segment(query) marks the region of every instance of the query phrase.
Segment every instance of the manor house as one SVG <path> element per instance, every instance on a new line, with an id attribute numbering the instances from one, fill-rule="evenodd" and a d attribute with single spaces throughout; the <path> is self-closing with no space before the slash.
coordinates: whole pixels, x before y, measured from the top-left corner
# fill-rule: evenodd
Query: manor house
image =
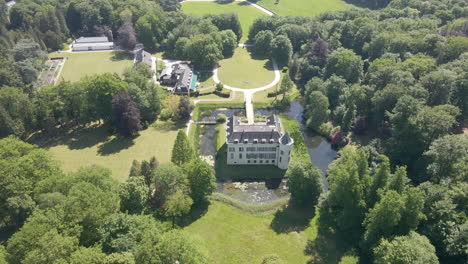
<path id="1" fill-rule="evenodd" d="M 261 122 L 250 124 L 241 122 L 241 118 L 234 116 L 229 119 L 227 125 L 227 135 L 226 139 L 227 147 L 227 165 L 274 165 L 281 169 L 287 169 L 289 166 L 292 147 L 294 142 L 288 133 L 283 134 L 280 119 L 275 115 L 266 118 L 265 122 Z"/>

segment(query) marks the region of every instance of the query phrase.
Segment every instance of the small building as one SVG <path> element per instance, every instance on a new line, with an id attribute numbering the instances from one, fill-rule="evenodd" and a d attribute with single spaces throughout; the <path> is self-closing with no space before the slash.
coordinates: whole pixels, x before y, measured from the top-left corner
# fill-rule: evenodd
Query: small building
<path id="1" fill-rule="evenodd" d="M 109 41 L 107 37 L 81 37 L 77 39 L 72 43 L 72 51 L 87 51 L 106 50 L 110 50 L 114 49 L 114 43 Z"/>
<path id="2" fill-rule="evenodd" d="M 274 165 L 281 169 L 287 169 L 289 166 L 292 147 L 294 142 L 288 133 L 283 134 L 280 119 L 275 115 L 266 118 L 265 122 L 260 122 L 252 124 L 242 123 L 239 117 L 234 116 L 228 119 L 226 140 L 227 146 L 227 165 Z"/>
<path id="3" fill-rule="evenodd" d="M 153 64 L 152 55 L 142 49 L 138 49 L 140 50 L 135 51 L 135 55 L 134 64 L 135 67 L 142 63 L 145 65 L 146 65 L 151 68 L 153 68 Z"/>
<path id="4" fill-rule="evenodd" d="M 162 85 L 173 86 L 173 93 L 178 94 L 189 94 L 196 91 L 197 85 L 198 75 L 194 72 L 192 67 L 185 63 L 181 63 L 177 64 L 173 64 L 166 67 L 162 70 L 159 81 Z"/>

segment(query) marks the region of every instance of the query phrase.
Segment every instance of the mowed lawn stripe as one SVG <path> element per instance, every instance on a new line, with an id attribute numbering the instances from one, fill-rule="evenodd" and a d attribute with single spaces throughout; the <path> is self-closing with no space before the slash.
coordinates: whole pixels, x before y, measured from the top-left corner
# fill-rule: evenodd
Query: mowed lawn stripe
<path id="1" fill-rule="evenodd" d="M 126 69 L 133 66 L 133 60 L 131 56 L 123 52 L 113 51 L 100 51 L 96 52 L 55 52 L 49 54 L 49 58 L 58 57 L 65 57 L 67 59 L 60 77 L 59 76 L 59 81 L 63 80 L 68 81 L 78 81 L 82 78 L 98 74 L 107 73 L 113 73 L 122 74 Z"/>
<path id="2" fill-rule="evenodd" d="M 252 25 L 255 19 L 261 16 L 266 16 L 268 15 L 246 3 L 242 2 L 232 2 L 227 4 L 223 4 L 215 2 L 182 2 L 182 10 L 184 13 L 193 14 L 199 16 L 210 14 L 237 13 L 240 21 L 243 33 L 243 38 L 239 41 L 242 43 L 248 40 L 247 38 L 250 26 Z"/>
<path id="3" fill-rule="evenodd" d="M 232 87 L 249 89 L 261 87 L 269 84 L 274 80 L 275 76 L 271 62 L 267 59 L 256 59 L 252 58 L 250 53 L 247 48 L 240 47 L 235 50 L 233 57 L 219 61 L 218 77 L 221 82 Z"/>
<path id="4" fill-rule="evenodd" d="M 277 0 L 260 0 L 255 3 L 279 15 L 286 16 L 308 16 L 312 17 L 324 12 L 331 11 L 342 10 L 347 9 L 350 5 L 342 0 L 279 0 L 278 4 L 275 4 Z"/>

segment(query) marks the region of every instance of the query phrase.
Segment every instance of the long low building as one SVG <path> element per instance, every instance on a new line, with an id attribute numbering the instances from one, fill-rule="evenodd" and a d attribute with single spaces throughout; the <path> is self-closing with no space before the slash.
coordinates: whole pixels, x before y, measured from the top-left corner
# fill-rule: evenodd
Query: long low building
<path id="1" fill-rule="evenodd" d="M 107 37 L 81 37 L 77 39 L 72 43 L 72 50 L 75 51 L 87 51 L 106 50 L 113 50 L 114 48 L 114 43 L 109 41 Z"/>
<path id="2" fill-rule="evenodd" d="M 227 125 L 227 133 L 226 137 L 227 149 L 227 165 L 274 165 L 281 169 L 287 169 L 289 166 L 292 147 L 294 142 L 288 133 L 282 134 L 281 123 L 279 119 L 275 114 L 265 119 L 267 121 L 252 124 L 242 123 L 239 117 L 234 116 L 229 119 Z"/>

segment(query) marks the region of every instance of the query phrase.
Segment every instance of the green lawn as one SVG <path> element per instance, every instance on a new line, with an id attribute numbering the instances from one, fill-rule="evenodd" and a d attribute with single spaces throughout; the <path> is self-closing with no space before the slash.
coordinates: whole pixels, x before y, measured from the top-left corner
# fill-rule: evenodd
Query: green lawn
<path id="1" fill-rule="evenodd" d="M 164 122 L 158 121 L 156 125 L 140 132 L 140 136 L 134 138 L 118 137 L 109 133 L 105 127 L 101 126 L 92 126 L 85 128 L 68 131 L 63 131 L 59 137 L 47 137 L 46 141 L 42 141 L 37 137 L 30 140 L 31 142 L 49 150 L 53 155 L 61 164 L 65 172 L 74 171 L 83 166 L 96 165 L 100 165 L 111 169 L 114 177 L 120 181 L 122 181 L 126 179 L 133 160 L 147 160 L 153 156 L 156 156 L 160 163 L 165 163 L 170 161 L 171 151 L 178 129 L 185 127 L 169 122 Z"/>
<path id="2" fill-rule="evenodd" d="M 205 215 L 184 229 L 189 232 L 199 236 L 204 240 L 212 259 L 212 263 L 227 264 L 254 264 L 261 263 L 264 255 L 271 254 L 276 254 L 282 258 L 286 263 L 292 263 L 296 264 L 305 263 L 311 258 L 305 255 L 304 250 L 307 244 L 307 236 L 306 231 L 285 233 L 276 233 L 270 226 L 275 214 L 261 215 L 253 215 L 245 213 L 228 205 L 216 201 L 212 201 Z"/>
<path id="3" fill-rule="evenodd" d="M 133 57 L 124 52 L 110 51 L 101 51 L 97 52 L 77 52 L 73 53 L 67 52 L 58 52 L 50 53 L 48 57 L 66 57 L 67 59 L 60 77 L 58 78 L 67 81 L 77 81 L 86 76 L 105 73 L 109 72 L 114 73 L 122 74 L 126 68 L 132 67 L 133 63 Z"/>
<path id="4" fill-rule="evenodd" d="M 256 88 L 267 85 L 273 81 L 275 76 L 271 62 L 267 59 L 261 59 L 253 58 L 247 48 L 238 47 L 235 51 L 233 57 L 219 61 L 218 77 L 221 82 L 232 87 L 249 89 L 250 88 Z"/>
<path id="5" fill-rule="evenodd" d="M 239 41 L 244 42 L 248 39 L 247 38 L 250 26 L 251 26 L 256 18 L 262 16 L 266 16 L 266 14 L 259 10 L 245 3 L 241 2 L 233 2 L 225 4 L 214 2 L 182 2 L 182 11 L 186 13 L 194 14 L 200 16 L 210 14 L 233 13 L 237 13 L 240 21 L 243 33 L 243 38 Z"/>
<path id="6" fill-rule="evenodd" d="M 255 3 L 279 15 L 288 16 L 310 16 L 312 17 L 324 12 L 328 11 L 345 10 L 349 5 L 342 0 L 279 0 L 279 4 L 275 4 L 276 0 L 260 0 Z"/>

